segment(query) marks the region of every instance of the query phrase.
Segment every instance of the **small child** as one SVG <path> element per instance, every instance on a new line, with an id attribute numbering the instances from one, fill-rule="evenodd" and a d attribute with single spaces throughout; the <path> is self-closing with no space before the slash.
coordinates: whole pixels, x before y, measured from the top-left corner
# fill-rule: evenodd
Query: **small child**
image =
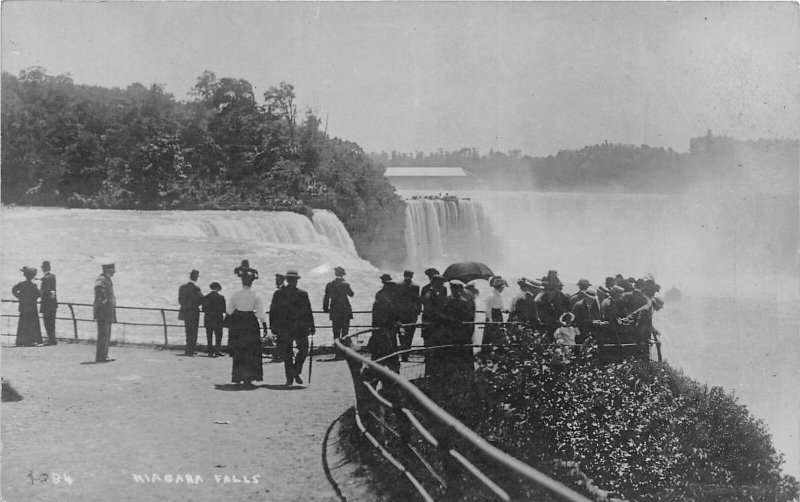
<path id="1" fill-rule="evenodd" d="M 561 315 L 559 319 L 560 326 L 556 330 L 554 333 L 555 343 L 559 345 L 575 345 L 575 339 L 579 332 L 578 328 L 574 324 L 575 316 L 570 311 Z"/>

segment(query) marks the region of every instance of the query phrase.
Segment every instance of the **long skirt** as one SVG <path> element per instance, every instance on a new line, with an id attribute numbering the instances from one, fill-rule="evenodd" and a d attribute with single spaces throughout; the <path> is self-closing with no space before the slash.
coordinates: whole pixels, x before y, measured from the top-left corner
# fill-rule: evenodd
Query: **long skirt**
<path id="1" fill-rule="evenodd" d="M 37 343 L 42 343 L 42 338 L 38 314 L 35 310 L 32 312 L 21 312 L 19 319 L 15 344 L 18 346 L 31 346 Z"/>
<path id="2" fill-rule="evenodd" d="M 263 381 L 263 370 L 262 366 L 260 330 L 257 318 L 252 312 L 240 312 L 236 311 L 231 316 L 229 331 L 229 346 L 233 360 L 232 373 L 232 382 L 236 383 L 241 382 Z"/>

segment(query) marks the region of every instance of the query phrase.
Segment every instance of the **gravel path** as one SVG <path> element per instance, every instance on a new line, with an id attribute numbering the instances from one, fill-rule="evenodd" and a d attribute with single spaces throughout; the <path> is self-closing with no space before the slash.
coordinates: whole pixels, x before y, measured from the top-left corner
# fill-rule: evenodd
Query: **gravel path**
<path id="1" fill-rule="evenodd" d="M 116 501 L 162 500 L 225 501 L 337 501 L 337 496 L 325 476 L 322 463 L 322 443 L 327 427 L 354 402 L 352 383 L 345 362 L 329 362 L 331 355 L 315 357 L 312 384 L 285 388 L 282 364 L 264 362 L 264 379 L 255 390 L 236 390 L 230 382 L 231 358 L 184 357 L 178 352 L 141 348 L 110 348 L 115 362 L 94 365 L 94 345 L 61 343 L 57 346 L 28 348 L 2 347 L 2 376 L 24 397 L 21 401 L 2 403 L 2 500 L 11 502 L 37 500 Z"/>

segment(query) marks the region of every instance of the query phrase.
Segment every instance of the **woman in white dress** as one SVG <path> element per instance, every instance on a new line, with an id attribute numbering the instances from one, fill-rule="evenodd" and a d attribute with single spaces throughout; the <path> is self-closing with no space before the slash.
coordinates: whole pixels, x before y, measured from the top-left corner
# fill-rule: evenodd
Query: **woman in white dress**
<path id="1" fill-rule="evenodd" d="M 244 272 L 239 274 L 242 281 L 242 289 L 232 294 L 228 301 L 226 311 L 228 315 L 229 347 L 233 358 L 232 375 L 232 382 L 237 384 L 241 383 L 247 386 L 253 386 L 253 381 L 263 381 L 263 371 L 261 357 L 261 348 L 260 325 L 266 321 L 264 302 L 260 295 L 251 289 L 256 274 Z"/>

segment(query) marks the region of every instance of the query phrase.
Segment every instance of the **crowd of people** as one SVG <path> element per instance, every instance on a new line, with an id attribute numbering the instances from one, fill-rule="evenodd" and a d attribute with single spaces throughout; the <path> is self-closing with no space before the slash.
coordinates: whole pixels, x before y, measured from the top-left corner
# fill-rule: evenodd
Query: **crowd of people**
<path id="1" fill-rule="evenodd" d="M 381 288 L 375 293 L 371 323 L 373 331 L 367 346 L 372 358 L 396 372 L 408 358 L 416 331 L 420 326 L 425 352 L 426 374 L 435 376 L 473 367 L 475 324 L 484 324 L 480 354 L 487 354 L 511 340 L 565 346 L 581 345 L 593 342 L 601 346 L 609 345 L 638 347 L 642 355 L 649 354 L 648 343 L 659 335 L 653 324 L 653 313 L 663 308 L 663 301 L 655 294 L 661 289 L 652 276 L 624 278 L 621 274 L 606 277 L 604 283 L 595 288 L 587 278 L 577 281 L 578 292 L 566 295 L 557 273 L 553 269 L 540 279 L 521 278 L 517 281 L 520 291 L 506 308 L 501 293 L 510 285 L 502 276 L 489 278 L 491 290 L 486 296 L 483 322 L 475 323 L 476 303 L 479 293 L 474 282 L 465 283 L 457 279 L 446 280 L 434 267 L 424 271 L 430 282 L 422 287 L 413 282 L 414 271 L 405 270 L 402 282 L 395 282 L 387 272 L 380 276 Z M 260 275 L 245 259 L 233 271 L 243 286 L 226 300 L 218 282 L 211 282 L 209 294 L 204 294 L 197 283 L 201 272 L 192 269 L 188 280 L 178 291 L 179 319 L 185 323 L 185 356 L 195 356 L 201 311 L 207 338 L 206 350 L 209 357 L 222 356 L 223 328 L 228 328 L 228 352 L 233 359 L 232 382 L 247 386 L 263 379 L 261 357 L 264 338 L 275 339 L 278 359 L 283 361 L 287 386 L 303 384 L 302 371 L 309 352 L 309 336 L 313 336 L 316 328 L 308 293 L 298 287 L 300 276 L 295 269 L 276 275 L 275 289 L 268 310 L 264 299 L 251 288 Z M 55 318 L 57 307 L 56 280 L 48 261 L 42 263 L 41 290 L 34 282 L 38 270 L 26 266 L 21 269 L 25 280 L 15 285 L 11 291 L 19 301 L 19 319 L 16 342 L 17 346 L 56 345 Z M 112 278 L 115 272 L 115 263 L 104 263 L 95 283 L 94 317 L 97 323 L 96 362 L 114 361 L 108 355 L 111 327 L 116 321 L 116 306 Z M 334 279 L 325 286 L 322 310 L 330 316 L 334 340 L 347 337 L 353 312 L 349 299 L 355 295 L 343 267 L 334 267 Z M 48 341 L 43 342 L 39 324 L 39 311 L 43 318 Z"/>

